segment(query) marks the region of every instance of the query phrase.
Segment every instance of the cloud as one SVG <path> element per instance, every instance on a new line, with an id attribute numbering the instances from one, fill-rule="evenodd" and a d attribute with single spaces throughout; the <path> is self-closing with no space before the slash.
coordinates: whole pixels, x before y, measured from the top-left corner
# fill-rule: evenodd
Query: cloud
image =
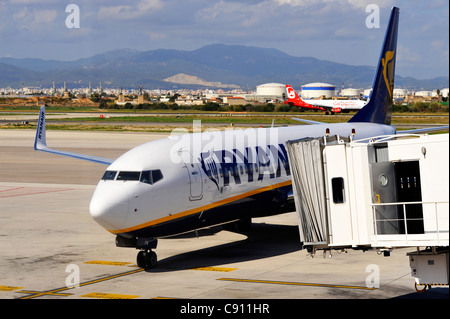
<path id="1" fill-rule="evenodd" d="M 55 10 L 40 10 L 34 12 L 34 23 L 50 23 L 54 21 L 56 19 L 57 15 L 57 11 Z"/>
<path id="2" fill-rule="evenodd" d="M 16 21 L 16 28 L 20 30 L 29 30 L 35 33 L 42 29 L 47 29 L 51 27 L 51 23 L 54 22 L 58 15 L 56 10 L 45 9 L 41 10 L 34 9 L 30 9 L 26 6 L 12 14 L 13 19 Z"/>
<path id="3" fill-rule="evenodd" d="M 110 19 L 115 20 L 126 20 L 135 19 L 159 10 L 163 8 L 163 3 L 159 0 L 143 0 L 133 5 L 126 4 L 128 5 L 104 6 L 100 7 L 98 14 L 98 18 L 101 20 L 106 20 Z"/>
<path id="4" fill-rule="evenodd" d="M 31 5 L 41 5 L 50 4 L 50 3 L 57 4 L 61 2 L 57 0 L 56 0 L 9 0 L 8 2 L 12 5 L 24 5 L 22 4 Z"/>
<path id="5" fill-rule="evenodd" d="M 409 48 L 402 45 L 398 44 L 398 51 L 397 58 L 399 61 L 412 62 L 417 62 L 421 60 L 422 58 L 420 54 L 419 54 L 415 51 Z"/>
<path id="6" fill-rule="evenodd" d="M 374 4 L 381 8 L 388 8 L 393 6 L 394 2 L 393 0 L 345 0 L 342 2 L 346 2 L 351 5 L 355 8 L 364 9 L 369 5 Z"/>
<path id="7" fill-rule="evenodd" d="M 391 6 L 395 5 L 401 8 L 399 45 L 403 46 L 399 53 L 400 58 L 411 66 L 411 72 L 416 72 L 415 64 L 429 65 L 428 71 L 440 74 L 448 65 L 448 0 L 267 0 L 98 0 L 94 1 L 82 0 L 0 0 L 0 41 L 0 56 L 7 54 L 32 57 L 42 47 L 41 52 L 48 52 L 48 58 L 58 58 L 58 54 L 68 58 L 69 54 L 76 58 L 80 56 L 87 57 L 93 50 L 97 53 L 120 48 L 135 48 L 141 50 L 151 50 L 161 48 L 171 48 L 189 50 L 213 43 L 237 44 L 276 48 L 294 55 L 306 55 L 337 62 L 353 64 L 369 64 L 378 58 L 379 52 Z M 68 3 L 75 3 L 80 6 L 81 29 L 69 29 L 64 25 L 67 14 L 64 9 Z M 380 29 L 366 29 L 365 22 L 368 14 L 365 10 L 366 6 L 373 3 L 380 7 Z M 24 50 L 25 45 L 36 48 L 33 52 Z M 441 56 L 447 54 L 446 60 Z"/>
<path id="8" fill-rule="evenodd" d="M 327 6 L 342 7 L 348 10 L 348 5 L 353 6 L 351 7 L 362 9 L 366 8 L 370 4 L 375 4 L 381 7 L 388 7 L 393 5 L 393 0 L 273 0 L 281 5 L 287 4 L 294 7 L 298 6 L 299 7 L 309 7 L 315 5 Z"/>

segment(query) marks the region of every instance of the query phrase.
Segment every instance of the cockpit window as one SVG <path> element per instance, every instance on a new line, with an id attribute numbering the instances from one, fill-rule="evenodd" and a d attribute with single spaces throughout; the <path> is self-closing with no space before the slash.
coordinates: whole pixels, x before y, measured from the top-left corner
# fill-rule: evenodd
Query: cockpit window
<path id="1" fill-rule="evenodd" d="M 117 176 L 117 180 L 128 181 L 139 181 L 140 177 L 140 172 L 121 171 L 120 171 L 118 175 Z"/>
<path id="2" fill-rule="evenodd" d="M 140 180 L 141 182 L 153 185 L 155 183 L 162 179 L 163 177 L 161 170 L 151 170 L 147 171 L 143 171 L 141 175 Z"/>
<path id="3" fill-rule="evenodd" d="M 117 171 L 106 171 L 103 176 L 102 179 L 103 180 L 114 180 L 117 173 Z"/>
<path id="4" fill-rule="evenodd" d="M 163 177 L 161 170 L 149 170 L 141 172 L 129 171 L 119 171 L 121 172 L 113 171 L 106 171 L 103 176 L 101 180 L 136 181 L 140 181 L 140 182 L 152 185 L 157 182 L 164 178 Z"/>

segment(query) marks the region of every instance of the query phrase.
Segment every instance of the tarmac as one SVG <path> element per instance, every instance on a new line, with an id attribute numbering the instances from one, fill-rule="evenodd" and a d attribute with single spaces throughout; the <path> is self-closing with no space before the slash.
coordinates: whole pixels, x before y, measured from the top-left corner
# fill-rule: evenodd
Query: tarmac
<path id="1" fill-rule="evenodd" d="M 158 267 L 145 271 L 136 266 L 137 250 L 130 248 L 116 248 L 114 236 L 95 223 L 89 214 L 89 203 L 96 185 L 106 168 L 102 165 L 35 151 L 33 147 L 35 131 L 2 129 L 0 136 L 0 299 L 171 299 L 192 300 L 190 306 L 202 299 L 233 300 L 366 299 L 448 299 L 448 286 L 430 289 L 423 293 L 416 293 L 406 253 L 415 248 L 392 250 L 390 257 L 385 257 L 372 250 L 366 252 L 350 250 L 323 254 L 319 251 L 313 258 L 300 244 L 296 212 L 253 220 L 252 229 L 245 233 L 226 230 L 219 226 L 184 235 L 160 239 L 156 252 L 158 256 Z M 111 158 L 116 158 L 129 149 L 142 143 L 164 137 L 164 134 L 147 133 L 47 131 L 48 147 Z M 241 315 L 246 310 L 223 305 L 218 311 L 229 313 L 235 310 Z M 183 313 L 183 308 L 174 310 Z"/>

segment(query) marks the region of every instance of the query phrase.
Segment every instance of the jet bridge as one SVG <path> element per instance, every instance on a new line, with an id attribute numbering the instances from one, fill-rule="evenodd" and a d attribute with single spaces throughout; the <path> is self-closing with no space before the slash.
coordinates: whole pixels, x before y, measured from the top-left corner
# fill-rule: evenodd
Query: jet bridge
<path id="1" fill-rule="evenodd" d="M 387 255 L 394 248 L 415 247 L 415 251 L 408 253 L 412 274 L 416 281 L 416 285 L 448 285 L 449 255 L 449 135 L 404 135 L 399 134 L 362 140 L 352 141 L 352 137 L 328 136 L 321 138 L 309 138 L 286 142 L 291 169 L 293 190 L 299 223 L 300 238 L 304 246 L 313 253 L 318 250 L 345 249 L 378 249 Z"/>

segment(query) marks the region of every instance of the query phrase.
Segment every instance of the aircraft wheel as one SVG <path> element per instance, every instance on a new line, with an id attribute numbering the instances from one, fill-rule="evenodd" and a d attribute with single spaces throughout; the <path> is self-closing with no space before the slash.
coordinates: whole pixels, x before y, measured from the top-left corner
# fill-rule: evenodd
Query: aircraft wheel
<path id="1" fill-rule="evenodd" d="M 138 267 L 146 269 L 148 269 L 156 267 L 157 263 L 157 257 L 156 253 L 150 250 L 151 251 L 140 251 L 137 256 L 137 263 Z"/>

